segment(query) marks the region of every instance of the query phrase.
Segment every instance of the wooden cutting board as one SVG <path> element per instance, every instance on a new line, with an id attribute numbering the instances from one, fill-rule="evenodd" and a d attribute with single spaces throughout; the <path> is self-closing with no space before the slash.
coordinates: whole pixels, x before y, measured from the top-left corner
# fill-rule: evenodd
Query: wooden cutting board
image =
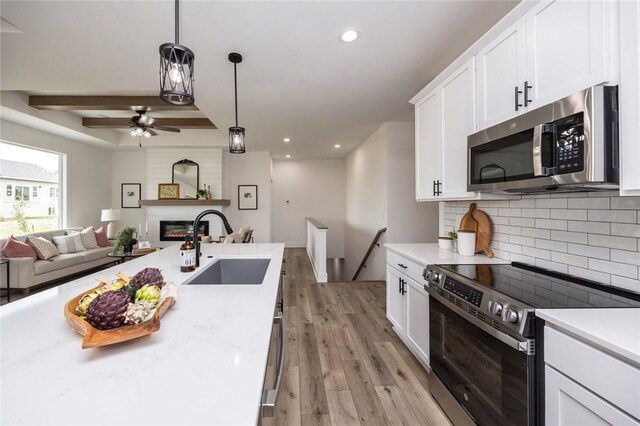
<path id="1" fill-rule="evenodd" d="M 493 258 L 494 254 L 490 246 L 493 231 L 493 227 L 490 217 L 484 212 L 477 209 L 476 203 L 470 203 L 469 210 L 463 217 L 460 224 L 459 230 L 464 231 L 473 231 L 476 235 L 476 242 L 475 253 L 483 253 L 488 257 Z"/>

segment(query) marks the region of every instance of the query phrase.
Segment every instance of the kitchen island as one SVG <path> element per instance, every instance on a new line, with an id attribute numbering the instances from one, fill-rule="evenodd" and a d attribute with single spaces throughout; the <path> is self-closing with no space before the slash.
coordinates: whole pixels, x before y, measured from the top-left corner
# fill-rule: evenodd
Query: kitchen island
<path id="1" fill-rule="evenodd" d="M 284 244 L 203 244 L 200 270 L 220 258 L 271 258 L 262 285 L 181 285 L 195 273 L 180 273 L 178 244 L 148 255 L 0 307 L 1 356 L 0 361 L 0 425 L 248 425 L 257 423 L 269 348 L 272 324 L 284 249 Z M 177 284 L 177 303 L 163 316 L 161 329 L 156 333 L 131 341 L 95 349 L 82 349 L 82 337 L 69 327 L 63 315 L 64 304 L 73 297 L 96 286 L 96 276 L 114 279 L 118 270 L 131 276 L 146 267 L 158 267 L 167 281 Z"/>

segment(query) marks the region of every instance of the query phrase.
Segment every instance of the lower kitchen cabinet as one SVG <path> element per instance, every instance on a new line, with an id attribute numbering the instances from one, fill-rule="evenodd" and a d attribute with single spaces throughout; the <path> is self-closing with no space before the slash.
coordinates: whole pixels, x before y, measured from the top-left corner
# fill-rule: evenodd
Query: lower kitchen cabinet
<path id="1" fill-rule="evenodd" d="M 400 257 L 396 254 L 389 253 L 388 256 L 386 293 L 387 317 L 392 324 L 395 332 L 424 366 L 429 369 L 429 301 L 428 294 L 417 280 L 422 280 L 420 271 L 424 268 L 410 260 Z"/>

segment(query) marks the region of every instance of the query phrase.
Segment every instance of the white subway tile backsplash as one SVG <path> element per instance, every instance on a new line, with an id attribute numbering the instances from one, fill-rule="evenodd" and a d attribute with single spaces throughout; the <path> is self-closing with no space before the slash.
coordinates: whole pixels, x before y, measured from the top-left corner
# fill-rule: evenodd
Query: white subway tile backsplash
<path id="1" fill-rule="evenodd" d="M 536 228 L 548 229 L 555 230 L 560 230 L 567 231 L 567 220 L 547 219 L 536 219 L 535 224 Z"/>
<path id="2" fill-rule="evenodd" d="M 610 248 L 592 246 L 580 244 L 569 243 L 567 249 L 568 253 L 575 254 L 583 255 L 589 257 L 602 259 L 606 260 L 610 260 Z"/>
<path id="3" fill-rule="evenodd" d="M 588 221 L 593 222 L 606 222 L 610 223 L 614 222 L 623 223 L 636 223 L 636 210 L 588 210 Z"/>
<path id="4" fill-rule="evenodd" d="M 597 259 L 589 258 L 589 269 L 600 272 L 605 272 L 614 275 L 618 275 L 634 279 L 638 277 L 638 267 L 635 265 L 633 265 Z"/>
<path id="5" fill-rule="evenodd" d="M 613 248 L 625 250 L 637 250 L 637 241 L 635 238 L 619 237 L 590 234 L 589 233 L 588 240 L 588 244 L 594 246 Z"/>
<path id="6" fill-rule="evenodd" d="M 600 193 L 541 194 L 525 196 L 517 200 L 476 201 L 478 208 L 490 215 L 494 225 L 494 236 L 492 244 L 496 256 L 508 260 L 526 263 L 596 281 L 606 285 L 613 285 L 640 293 L 640 197 L 618 197 L 615 192 L 598 192 Z M 468 209 L 469 202 L 445 202 L 445 224 L 456 223 Z M 585 303 L 585 296 L 576 289 L 576 295 L 569 301 L 572 305 L 579 306 Z M 553 300 L 553 291 L 534 296 Z M 518 277 L 513 277 L 514 289 L 519 289 L 517 283 Z"/>
<path id="7" fill-rule="evenodd" d="M 575 232 L 586 232 L 594 234 L 610 234 L 610 224 L 608 223 L 581 222 L 578 221 L 568 221 L 568 230 Z"/>
<path id="8" fill-rule="evenodd" d="M 567 199 L 568 203 L 567 207 L 571 209 L 609 209 L 610 203 L 608 198 L 573 198 Z"/>

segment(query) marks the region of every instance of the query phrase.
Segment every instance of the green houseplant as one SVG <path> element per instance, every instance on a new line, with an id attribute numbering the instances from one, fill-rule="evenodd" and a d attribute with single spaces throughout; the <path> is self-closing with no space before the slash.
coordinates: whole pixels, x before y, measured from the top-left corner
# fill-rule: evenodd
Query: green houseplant
<path id="1" fill-rule="evenodd" d="M 131 227 L 125 227 L 117 232 L 114 247 L 111 253 L 117 253 L 121 249 L 125 252 L 129 252 L 133 249 L 133 245 L 137 244 L 137 240 L 134 238 L 136 233 L 135 228 Z"/>

